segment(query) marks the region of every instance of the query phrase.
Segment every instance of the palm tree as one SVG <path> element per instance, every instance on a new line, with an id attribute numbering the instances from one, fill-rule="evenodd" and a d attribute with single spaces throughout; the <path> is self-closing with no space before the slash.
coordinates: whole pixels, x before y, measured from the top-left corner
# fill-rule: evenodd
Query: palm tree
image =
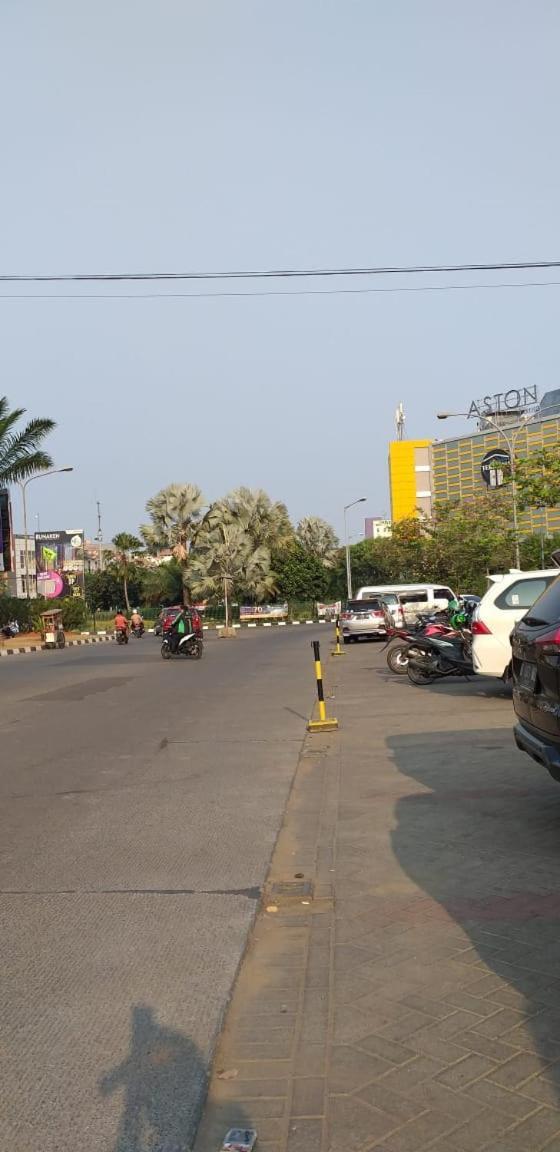
<path id="1" fill-rule="evenodd" d="M 115 555 L 112 565 L 116 574 L 123 584 L 123 593 L 127 611 L 130 612 L 130 605 L 128 591 L 128 585 L 134 560 L 143 546 L 142 541 L 132 534 L 125 532 L 120 532 L 111 540 L 115 548 Z"/>
<path id="2" fill-rule="evenodd" d="M 16 425 L 27 411 L 22 408 L 10 411 L 7 396 L 0 397 L 0 487 L 26 479 L 36 473 L 52 468 L 53 461 L 49 454 L 42 450 L 40 446 L 43 440 L 56 426 L 53 420 L 45 418 L 32 419 L 18 431 Z"/>
<path id="3" fill-rule="evenodd" d="M 163 489 L 148 501 L 146 508 L 152 523 L 141 527 L 140 533 L 149 551 L 155 552 L 167 549 L 171 551 L 181 567 L 184 599 L 188 603 L 190 599 L 188 576 L 191 549 L 202 524 L 202 511 L 205 504 L 205 500 L 199 487 L 190 483 L 185 484 L 172 484 Z"/>
<path id="4" fill-rule="evenodd" d="M 324 563 L 325 567 L 331 567 L 335 561 L 335 554 L 339 546 L 339 542 L 333 529 L 327 522 L 318 517 L 306 517 L 299 522 L 296 531 L 296 536 L 305 548 Z"/>
<path id="5" fill-rule="evenodd" d="M 239 523 L 251 539 L 255 548 L 264 546 L 272 550 L 281 547 L 293 538 L 293 530 L 285 503 L 278 501 L 273 502 L 263 489 L 251 489 L 243 486 L 234 490 L 214 505 L 210 512 L 210 519 L 217 514 L 218 519 L 228 518 Z"/>
<path id="6" fill-rule="evenodd" d="M 261 598 L 272 591 L 274 582 L 270 569 L 270 550 L 264 545 L 255 548 L 251 538 L 241 525 L 226 518 L 220 521 L 214 520 L 213 526 L 208 525 L 204 532 L 200 533 L 192 559 L 190 573 L 191 585 L 195 594 L 215 596 L 223 594 L 225 606 L 225 624 L 228 629 L 230 618 L 229 607 L 234 590 Z"/>

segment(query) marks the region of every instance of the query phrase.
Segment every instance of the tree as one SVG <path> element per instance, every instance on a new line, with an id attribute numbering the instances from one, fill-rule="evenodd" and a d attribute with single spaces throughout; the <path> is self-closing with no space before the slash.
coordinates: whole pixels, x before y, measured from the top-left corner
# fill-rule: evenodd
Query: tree
<path id="1" fill-rule="evenodd" d="M 53 460 L 41 447 L 43 440 L 56 426 L 53 420 L 46 418 L 31 419 L 25 426 L 18 431 L 16 426 L 27 410 L 20 408 L 10 412 L 7 397 L 0 397 L 0 486 L 24 480 L 34 474 L 53 467 Z"/>
<path id="2" fill-rule="evenodd" d="M 322 560 L 310 550 L 306 549 L 301 541 L 296 539 L 291 542 L 284 548 L 273 554 L 272 561 L 278 595 L 286 599 L 315 601 L 320 600 L 325 596 L 329 585 L 329 574 Z"/>
<path id="3" fill-rule="evenodd" d="M 424 526 L 431 539 L 432 547 L 431 557 L 433 568 L 430 578 L 449 582 L 457 592 L 476 592 L 485 590 L 485 574 L 489 571 L 507 570 L 511 563 L 514 545 L 514 536 L 511 526 L 511 512 L 509 499 L 493 493 L 491 497 L 485 496 L 466 502 L 447 502 L 437 505 L 433 519 Z"/>
<path id="4" fill-rule="evenodd" d="M 214 510 L 220 519 L 229 518 L 239 524 L 252 540 L 255 548 L 264 546 L 272 550 L 281 546 L 293 538 L 293 530 L 285 504 L 278 501 L 273 502 L 266 492 L 261 489 L 252 489 L 245 487 L 238 487 L 214 505 L 210 512 L 210 519 Z"/>
<path id="5" fill-rule="evenodd" d="M 112 542 L 115 547 L 115 555 L 110 566 L 122 582 L 124 598 L 127 611 L 130 612 L 129 589 L 129 582 L 137 566 L 134 563 L 134 559 L 142 548 L 142 541 L 132 534 L 125 532 L 121 532 L 114 537 Z"/>
<path id="6" fill-rule="evenodd" d="M 247 593 L 260 599 L 273 590 L 274 583 L 270 568 L 270 553 L 268 548 L 262 545 L 255 549 L 251 538 L 241 525 L 226 517 L 220 521 L 216 520 L 199 534 L 191 562 L 190 577 L 192 590 L 195 594 L 214 597 L 223 595 L 225 607 L 225 626 L 229 626 L 229 608 L 233 593 Z"/>
<path id="7" fill-rule="evenodd" d="M 190 602 L 189 575 L 190 553 L 202 523 L 202 511 L 205 501 L 200 488 L 192 483 L 185 484 L 172 484 L 163 489 L 147 502 L 146 509 L 151 519 L 151 524 L 142 526 L 140 530 L 142 538 L 150 551 L 155 552 L 170 549 L 181 568 L 183 591 L 183 597 L 186 603 Z"/>
<path id="8" fill-rule="evenodd" d="M 328 567 L 332 567 L 336 561 L 336 554 L 339 543 L 333 528 L 323 519 L 311 516 L 300 520 L 296 530 L 296 536 L 307 551 L 318 558 Z"/>
<path id="9" fill-rule="evenodd" d="M 533 451 L 516 461 L 516 485 L 518 505 L 520 509 L 541 507 L 550 508 L 560 504 L 560 454 L 557 449 L 544 448 Z"/>

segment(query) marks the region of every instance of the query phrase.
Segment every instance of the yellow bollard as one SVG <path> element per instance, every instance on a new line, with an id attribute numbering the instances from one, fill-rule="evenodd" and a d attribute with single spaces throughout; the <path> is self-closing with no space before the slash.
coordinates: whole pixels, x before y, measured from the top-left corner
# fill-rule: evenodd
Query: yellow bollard
<path id="1" fill-rule="evenodd" d="M 341 656 L 346 655 L 341 648 L 340 641 L 340 626 L 339 617 L 337 614 L 335 621 L 335 638 L 336 644 L 335 648 L 331 651 L 331 655 L 336 656 Z"/>
<path id="2" fill-rule="evenodd" d="M 309 732 L 334 730 L 338 728 L 338 721 L 332 717 L 327 717 L 324 695 L 319 641 L 312 641 L 312 647 L 314 652 L 315 666 L 315 670 L 319 711 L 319 720 L 309 720 L 307 727 Z"/>

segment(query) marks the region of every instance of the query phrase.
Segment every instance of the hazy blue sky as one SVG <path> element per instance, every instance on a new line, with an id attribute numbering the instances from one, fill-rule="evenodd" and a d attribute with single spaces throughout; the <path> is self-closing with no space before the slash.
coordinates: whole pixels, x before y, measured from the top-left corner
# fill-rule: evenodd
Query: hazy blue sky
<path id="1" fill-rule="evenodd" d="M 2 149 L 0 270 L 7 272 L 104 272 L 432 263 L 559 258 L 560 155 L 558 151 L 560 6 L 556 0 L 480 0 L 463 5 L 445 0 L 198 0 L 0 0 Z M 102 500 L 105 536 L 139 525 L 147 497 L 171 481 L 195 480 L 210 499 L 239 484 L 261 486 L 287 502 L 293 518 L 319 513 L 341 529 L 341 505 L 367 495 L 366 515 L 388 512 L 386 456 L 396 402 L 404 400 L 409 436 L 443 434 L 433 415 L 442 406 L 463 408 L 470 397 L 536 382 L 543 391 L 558 384 L 558 287 L 472 291 L 293 295 L 300 284 L 277 286 L 286 296 L 150 299 L 0 299 L 2 393 L 34 414 L 51 414 L 60 424 L 51 444 L 58 464 L 75 464 L 75 475 L 40 481 L 29 489 L 30 518 L 39 512 L 42 528 L 83 526 L 95 531 L 95 498 Z M 397 287 L 388 281 L 328 282 L 329 287 Z M 52 297 L 68 289 L 0 287 L 0 294 L 43 292 Z M 220 287 L 160 286 L 155 292 L 221 291 Z M 469 283 L 469 277 L 447 276 L 407 284 Z M 75 292 L 121 291 L 96 285 Z M 357 509 L 352 532 L 361 528 L 363 510 Z"/>

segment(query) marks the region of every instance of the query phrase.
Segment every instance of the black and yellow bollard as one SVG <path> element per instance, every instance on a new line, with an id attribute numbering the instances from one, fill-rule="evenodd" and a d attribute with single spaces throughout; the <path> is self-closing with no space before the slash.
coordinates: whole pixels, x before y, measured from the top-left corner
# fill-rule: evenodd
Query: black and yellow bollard
<path id="1" fill-rule="evenodd" d="M 340 641 L 340 622 L 338 614 L 335 620 L 335 648 L 331 651 L 331 655 L 336 656 L 342 656 L 345 654 L 341 648 Z"/>
<path id="2" fill-rule="evenodd" d="M 319 720 L 310 720 L 307 726 L 307 730 L 311 732 L 334 730 L 338 728 L 338 721 L 332 717 L 327 717 L 324 696 L 321 662 L 320 657 L 320 646 L 319 641 L 312 641 L 312 646 L 314 653 L 319 715 Z"/>

